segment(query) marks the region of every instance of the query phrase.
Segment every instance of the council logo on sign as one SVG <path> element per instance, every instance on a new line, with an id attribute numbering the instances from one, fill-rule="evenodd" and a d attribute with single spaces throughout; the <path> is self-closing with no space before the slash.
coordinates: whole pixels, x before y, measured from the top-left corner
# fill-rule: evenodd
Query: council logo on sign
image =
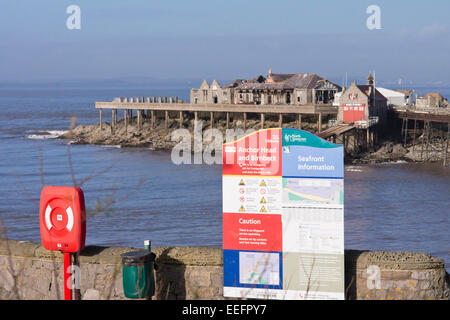
<path id="1" fill-rule="evenodd" d="M 285 134 L 284 137 L 285 141 L 288 142 L 306 142 L 306 138 L 303 137 L 299 134 Z"/>

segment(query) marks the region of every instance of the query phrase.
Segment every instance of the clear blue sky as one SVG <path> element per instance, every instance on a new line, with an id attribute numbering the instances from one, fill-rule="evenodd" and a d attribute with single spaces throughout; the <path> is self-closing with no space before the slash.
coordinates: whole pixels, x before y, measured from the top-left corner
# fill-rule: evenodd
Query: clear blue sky
<path id="1" fill-rule="evenodd" d="M 450 0 L 420 1 L 398 0 L 328 0 L 302 1 L 231 0 L 227 1 L 185 0 L 156 1 L 152 0 L 70 0 L 22 0 L 3 2 L 0 11 L 0 82 L 87 79 L 102 79 L 126 77 L 185 78 L 206 78 L 229 79 L 266 74 L 269 67 L 276 73 L 313 72 L 330 78 L 341 79 L 346 72 L 351 76 L 365 76 L 369 70 L 376 70 L 378 79 L 391 80 L 402 78 L 404 82 L 437 82 L 450 83 Z M 66 25 L 66 8 L 74 3 L 81 8 L 81 30 L 67 30 Z M 368 30 L 366 8 L 373 3 L 381 8 L 381 30 Z"/>

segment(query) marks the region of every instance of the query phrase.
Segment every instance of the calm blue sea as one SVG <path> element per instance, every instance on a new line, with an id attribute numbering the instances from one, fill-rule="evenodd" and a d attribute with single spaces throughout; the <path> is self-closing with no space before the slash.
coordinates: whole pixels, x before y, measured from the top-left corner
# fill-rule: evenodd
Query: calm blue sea
<path id="1" fill-rule="evenodd" d="M 188 101 L 189 88 L 157 89 L 116 88 L 36 87 L 0 87 L 0 214 L 10 238 L 25 240 L 40 241 L 38 218 L 38 205 L 42 185 L 72 185 L 72 177 L 68 157 L 70 151 L 75 179 L 79 181 L 89 176 L 95 176 L 83 184 L 87 208 L 94 209 L 96 201 L 105 202 L 112 197 L 116 201 L 107 212 L 88 218 L 86 244 L 143 246 L 144 239 L 151 239 L 154 246 L 184 245 L 222 247 L 222 213 L 221 166 L 187 165 L 179 166 L 172 164 L 169 153 L 145 149 L 82 145 L 67 145 L 67 141 L 52 139 L 58 133 L 68 129 L 72 117 L 77 116 L 77 124 L 98 123 L 98 114 L 94 109 L 94 102 L 120 96 L 177 96 Z M 450 265 L 449 227 L 450 207 L 450 169 L 443 169 L 441 165 L 429 165 L 399 163 L 345 167 L 345 248 L 353 249 L 422 251 L 444 259 Z M 450 96 L 450 88 L 419 88 L 418 92 L 439 91 L 446 97 Z"/>

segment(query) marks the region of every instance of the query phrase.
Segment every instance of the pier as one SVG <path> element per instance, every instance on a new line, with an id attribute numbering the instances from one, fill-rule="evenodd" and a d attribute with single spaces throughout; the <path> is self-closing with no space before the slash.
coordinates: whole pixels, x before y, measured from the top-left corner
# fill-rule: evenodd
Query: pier
<path id="1" fill-rule="evenodd" d="M 99 110 L 100 126 L 103 126 L 104 110 L 111 110 L 111 131 L 114 132 L 118 119 L 118 112 L 123 110 L 123 118 L 126 129 L 131 118 L 136 114 L 137 128 L 142 129 L 144 119 L 150 122 L 150 128 L 154 129 L 158 120 L 163 120 L 165 130 L 169 130 L 170 120 L 177 120 L 179 128 L 183 128 L 183 123 L 192 118 L 197 121 L 201 118 L 209 117 L 210 127 L 214 128 L 218 120 L 226 120 L 226 129 L 232 128 L 232 122 L 238 118 L 243 129 L 248 130 L 248 116 L 253 113 L 258 115 L 261 129 L 265 127 L 266 116 L 276 117 L 278 121 L 278 127 L 283 127 L 283 118 L 295 116 L 296 128 L 302 129 L 303 116 L 307 116 L 310 122 L 312 116 L 317 125 L 317 135 L 326 140 L 344 145 L 344 150 L 361 148 L 368 150 L 375 150 L 379 142 L 381 120 L 376 117 L 350 123 L 340 123 L 336 120 L 330 120 L 329 116 L 338 116 L 338 107 L 324 103 L 301 105 L 280 104 L 228 103 L 187 103 L 175 97 L 138 97 L 136 98 L 115 98 L 111 101 L 103 101 L 95 102 L 95 108 Z M 404 148 L 409 142 L 414 148 L 420 148 L 420 161 L 428 161 L 442 157 L 444 166 L 449 163 L 450 113 L 446 110 L 423 110 L 412 108 L 388 108 L 388 119 L 401 120 L 401 128 L 394 126 L 396 132 L 400 131 Z M 440 138 L 445 142 L 438 150 L 431 142 L 433 134 L 438 129 Z M 324 118 L 328 118 L 328 126 L 323 130 Z"/>
<path id="2" fill-rule="evenodd" d="M 283 123 L 283 115 L 297 115 L 297 125 L 300 130 L 302 126 L 302 115 L 311 115 L 316 116 L 318 132 L 322 132 L 322 124 L 324 116 L 337 114 L 337 108 L 330 104 L 290 105 L 285 104 L 267 105 L 243 104 L 202 104 L 182 103 L 174 99 L 169 101 L 160 97 L 156 99 L 145 98 L 135 99 L 131 102 L 127 99 L 116 98 L 111 102 L 95 102 L 95 108 L 99 110 L 100 124 L 102 127 L 103 117 L 103 109 L 110 109 L 112 112 L 112 116 L 111 126 L 113 131 L 117 121 L 117 114 L 118 110 L 124 110 L 124 115 L 125 124 L 126 126 L 134 110 L 137 114 L 137 119 L 138 127 L 142 128 L 143 115 L 145 111 L 146 117 L 150 119 L 153 129 L 156 122 L 156 111 L 164 112 L 164 117 L 165 129 L 168 130 L 169 113 L 177 112 L 179 123 L 181 129 L 186 114 L 194 114 L 194 119 L 197 120 L 200 112 L 205 113 L 209 113 L 212 129 L 214 125 L 217 113 L 226 118 L 226 128 L 230 128 L 230 118 L 237 114 L 243 115 L 243 129 L 246 130 L 247 126 L 247 114 L 260 114 L 261 128 L 264 128 L 265 114 L 277 115 L 279 128 Z"/>
<path id="3" fill-rule="evenodd" d="M 446 166 L 449 162 L 448 157 L 449 149 L 450 127 L 450 112 L 447 110 L 441 110 L 437 109 L 424 111 L 425 110 L 405 109 L 392 110 L 393 116 L 402 120 L 401 134 L 404 146 L 412 140 L 413 150 L 416 145 L 416 140 L 420 140 L 420 156 L 421 160 L 431 160 L 437 154 L 442 153 L 443 165 Z M 438 136 L 445 142 L 440 150 L 430 143 L 433 122 L 439 133 Z M 409 128 L 411 123 L 413 123 L 413 128 Z"/>
<path id="4" fill-rule="evenodd" d="M 334 143 L 341 143 L 344 147 L 344 153 L 346 153 L 350 143 L 353 144 L 353 150 L 360 146 L 366 149 L 371 149 L 373 150 L 378 142 L 378 124 L 379 120 L 378 117 L 370 117 L 369 120 L 363 120 L 352 123 L 336 123 L 336 120 L 329 121 L 329 125 L 327 129 L 317 134 L 320 137 Z"/>

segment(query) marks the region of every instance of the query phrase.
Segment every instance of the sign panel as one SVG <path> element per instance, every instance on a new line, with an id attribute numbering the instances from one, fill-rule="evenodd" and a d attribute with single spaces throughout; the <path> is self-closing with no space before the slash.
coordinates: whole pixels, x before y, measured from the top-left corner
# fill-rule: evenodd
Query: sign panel
<path id="1" fill-rule="evenodd" d="M 308 132 L 294 129 L 268 129 L 259 131 L 223 146 L 223 227 L 224 297 L 283 299 L 344 299 L 344 244 L 343 201 L 344 197 L 343 172 L 343 147 L 328 142 Z"/>

